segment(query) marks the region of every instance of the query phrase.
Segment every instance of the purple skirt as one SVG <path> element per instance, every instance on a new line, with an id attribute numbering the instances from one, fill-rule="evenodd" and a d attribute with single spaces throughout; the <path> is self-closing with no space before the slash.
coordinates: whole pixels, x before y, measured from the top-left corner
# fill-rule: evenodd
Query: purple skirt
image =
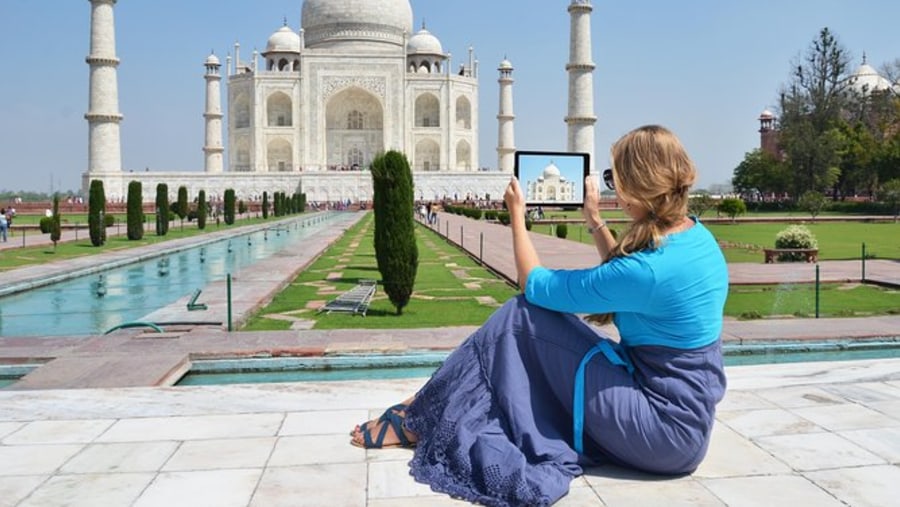
<path id="1" fill-rule="evenodd" d="M 649 345 L 627 349 L 633 373 L 598 354 L 587 362 L 584 381 L 584 454 L 576 453 L 573 444 L 573 394 L 576 372 L 585 354 L 606 337 L 574 315 L 555 312 L 531 305 L 521 295 L 508 301 L 476 332 L 455 350 L 422 388 L 407 413 L 406 426 L 419 437 L 410 468 L 415 479 L 451 496 L 491 506 L 552 504 L 568 492 L 570 480 L 583 472 L 581 466 L 611 463 L 658 474 L 682 474 L 694 471 L 706 454 L 715 414 L 715 406 L 724 394 L 725 380 L 719 343 L 691 351 Z"/>

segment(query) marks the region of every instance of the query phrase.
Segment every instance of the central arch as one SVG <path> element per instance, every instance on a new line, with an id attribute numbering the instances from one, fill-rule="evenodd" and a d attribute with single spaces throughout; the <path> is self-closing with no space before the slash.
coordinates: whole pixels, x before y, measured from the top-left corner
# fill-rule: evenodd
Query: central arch
<path id="1" fill-rule="evenodd" d="M 369 92 L 358 87 L 351 87 L 336 94 L 327 101 L 326 108 L 326 162 L 330 169 L 337 170 L 350 168 L 355 165 L 366 167 L 377 153 L 384 151 L 383 106 L 377 97 Z"/>

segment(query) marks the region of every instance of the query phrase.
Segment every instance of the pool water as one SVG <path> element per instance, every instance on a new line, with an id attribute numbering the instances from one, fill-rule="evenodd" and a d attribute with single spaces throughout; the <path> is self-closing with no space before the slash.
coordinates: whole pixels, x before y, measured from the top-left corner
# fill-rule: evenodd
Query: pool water
<path id="1" fill-rule="evenodd" d="M 389 379 L 429 377 L 440 365 L 449 353 L 430 353 L 426 354 L 357 356 L 338 356 L 322 358 L 268 358 L 211 360 L 196 361 L 189 372 L 178 382 L 178 386 L 222 384 Z M 894 340 L 871 342 L 782 343 L 750 346 L 724 346 L 726 366 L 735 366 L 780 363 L 900 358 L 900 337 Z"/>
<path id="2" fill-rule="evenodd" d="M 318 215 L 300 215 L 295 219 L 274 224 L 268 229 L 220 240 L 151 259 L 111 269 L 99 274 L 86 275 L 28 291 L 0 297 L 0 336 L 73 336 L 101 334 L 115 326 L 138 319 L 172 303 L 192 292 L 266 258 L 286 248 L 301 248 L 304 240 L 341 218 L 342 214 L 330 213 Z"/>

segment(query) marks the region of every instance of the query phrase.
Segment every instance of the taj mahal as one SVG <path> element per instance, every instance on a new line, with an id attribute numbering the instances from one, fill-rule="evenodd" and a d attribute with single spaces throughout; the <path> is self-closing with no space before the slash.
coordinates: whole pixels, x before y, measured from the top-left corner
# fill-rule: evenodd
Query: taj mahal
<path id="1" fill-rule="evenodd" d="M 124 117 L 119 113 L 114 0 L 91 0 L 90 78 L 88 167 L 81 180 L 85 193 L 92 179 L 102 180 L 108 200 L 124 200 L 129 181 L 141 181 L 145 201 L 152 201 L 157 183 L 167 183 L 172 200 L 183 185 L 193 197 L 202 189 L 215 201 L 233 187 L 238 199 L 259 200 L 264 192 L 305 192 L 309 202 L 368 201 L 373 197 L 369 165 L 377 154 L 392 149 L 406 153 L 413 171 L 415 199 L 433 200 L 465 196 L 500 199 L 513 170 L 515 148 L 513 100 L 513 64 L 504 58 L 497 66 L 499 95 L 497 123 L 496 169 L 479 168 L 480 149 L 479 63 L 471 46 L 462 62 L 456 62 L 424 24 L 416 31 L 409 0 L 304 0 L 299 31 L 285 22 L 269 36 L 264 51 L 242 56 L 239 42 L 223 61 L 212 53 L 203 62 L 206 97 L 203 119 L 205 134 L 203 170 L 176 172 L 131 172 L 122 169 L 119 126 Z M 594 154 L 593 69 L 590 28 L 591 0 L 572 0 L 568 8 L 571 20 L 569 61 L 564 67 L 569 76 L 566 150 Z"/>

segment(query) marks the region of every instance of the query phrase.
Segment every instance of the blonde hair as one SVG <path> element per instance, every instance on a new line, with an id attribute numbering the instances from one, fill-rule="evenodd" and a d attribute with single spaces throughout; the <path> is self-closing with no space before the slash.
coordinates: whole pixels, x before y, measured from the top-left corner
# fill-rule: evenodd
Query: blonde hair
<path id="1" fill-rule="evenodd" d="M 626 256 L 634 252 L 657 248 L 663 244 L 665 231 L 678 224 L 687 215 L 689 191 L 696 178 L 696 169 L 678 138 L 666 128 L 656 125 L 647 125 L 633 130 L 622 137 L 611 148 L 612 167 L 616 191 L 623 201 L 646 211 L 646 215 L 633 223 L 610 252 L 607 261 L 613 258 Z M 612 321 L 612 314 L 589 315 L 590 322 L 606 324 Z"/>

